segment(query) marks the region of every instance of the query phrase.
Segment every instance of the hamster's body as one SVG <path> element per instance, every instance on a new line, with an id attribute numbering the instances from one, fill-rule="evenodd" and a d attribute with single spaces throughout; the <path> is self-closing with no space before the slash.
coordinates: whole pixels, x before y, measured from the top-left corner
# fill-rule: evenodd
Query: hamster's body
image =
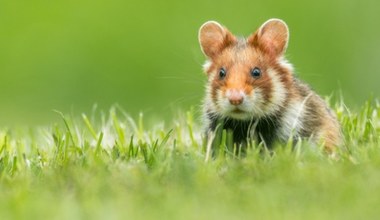
<path id="1" fill-rule="evenodd" d="M 276 141 L 285 142 L 291 137 L 296 138 L 309 138 L 315 142 L 323 142 L 327 150 L 331 151 L 341 143 L 340 126 L 334 114 L 322 99 L 304 83 L 297 79 L 293 74 L 293 68 L 284 57 L 289 35 L 287 26 L 282 20 L 272 19 L 262 25 L 256 32 L 246 39 L 236 37 L 218 23 L 214 22 L 207 22 L 200 28 L 199 37 L 202 50 L 208 58 L 204 68 L 208 76 L 208 83 L 206 87 L 206 97 L 204 103 L 204 115 L 208 134 L 215 131 L 218 122 L 223 121 L 224 129 L 232 129 L 234 142 L 238 144 L 243 143 L 249 138 L 256 139 L 269 147 Z"/>

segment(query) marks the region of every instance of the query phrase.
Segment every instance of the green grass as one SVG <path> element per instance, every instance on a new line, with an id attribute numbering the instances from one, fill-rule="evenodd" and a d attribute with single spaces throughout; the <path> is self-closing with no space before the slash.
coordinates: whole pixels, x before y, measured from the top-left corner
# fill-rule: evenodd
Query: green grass
<path id="1" fill-rule="evenodd" d="M 215 159 L 205 162 L 205 144 L 202 137 L 201 126 L 192 110 L 174 117 L 173 122 L 168 124 L 160 123 L 151 124 L 143 119 L 143 114 L 135 121 L 118 107 L 112 108 L 109 113 L 94 113 L 90 115 L 70 116 L 57 113 L 57 124 L 49 127 L 1 129 L 0 134 L 0 219 L 255 219 L 378 219 L 380 203 L 380 146 L 378 142 L 380 131 L 380 103 L 375 100 L 365 104 L 360 110 L 350 111 L 342 104 L 337 104 L 335 108 L 342 125 L 346 140 L 346 145 L 339 153 L 339 159 L 334 159 L 324 154 L 320 148 L 311 146 L 306 142 L 299 143 L 293 151 L 289 145 L 277 147 L 273 152 L 260 152 L 260 146 L 253 145 L 244 158 L 237 158 L 229 153 L 221 154 Z M 224 133 L 220 146 L 228 149 L 228 134 Z"/>

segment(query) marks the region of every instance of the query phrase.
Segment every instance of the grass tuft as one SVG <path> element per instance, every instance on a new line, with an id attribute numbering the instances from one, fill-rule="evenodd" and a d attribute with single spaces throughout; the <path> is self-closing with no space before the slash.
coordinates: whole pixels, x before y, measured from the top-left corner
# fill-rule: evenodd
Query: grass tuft
<path id="1" fill-rule="evenodd" d="M 58 112 L 60 123 L 45 127 L 26 129 L 0 129 L 0 219 L 155 219 L 252 219 L 374 219 L 378 217 L 377 208 L 380 204 L 380 146 L 378 142 L 380 133 L 380 105 L 378 100 L 369 100 L 357 111 L 351 111 L 341 102 L 334 106 L 345 136 L 345 144 L 338 153 L 338 159 L 327 157 L 319 146 L 312 145 L 305 140 L 279 145 L 272 151 L 268 151 L 263 144 L 251 141 L 244 156 L 238 156 L 232 141 L 232 131 L 217 129 L 213 144 L 216 150 L 214 157 L 208 152 L 200 122 L 196 121 L 194 108 L 184 113 L 167 125 L 160 123 L 150 126 L 142 113 L 136 121 L 116 105 L 107 113 L 94 113 L 89 116 L 83 114 L 78 118 Z"/>

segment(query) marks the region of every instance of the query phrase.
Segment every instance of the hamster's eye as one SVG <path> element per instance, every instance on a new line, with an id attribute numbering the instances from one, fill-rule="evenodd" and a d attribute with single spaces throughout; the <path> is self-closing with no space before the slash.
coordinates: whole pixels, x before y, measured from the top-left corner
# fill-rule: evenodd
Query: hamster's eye
<path id="1" fill-rule="evenodd" d="M 257 67 L 256 67 L 252 69 L 251 72 L 252 77 L 257 79 L 261 77 L 261 70 Z"/>
<path id="2" fill-rule="evenodd" d="M 219 71 L 219 76 L 222 80 L 226 75 L 227 74 L 225 68 L 221 68 Z"/>

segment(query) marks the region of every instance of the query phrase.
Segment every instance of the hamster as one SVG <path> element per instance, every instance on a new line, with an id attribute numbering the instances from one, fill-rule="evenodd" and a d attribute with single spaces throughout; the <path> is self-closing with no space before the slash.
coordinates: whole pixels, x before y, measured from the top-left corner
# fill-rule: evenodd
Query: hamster
<path id="1" fill-rule="evenodd" d="M 214 134 L 219 122 L 222 122 L 223 129 L 232 130 L 233 143 L 237 146 L 246 146 L 248 139 L 255 139 L 270 149 L 275 142 L 286 143 L 291 137 L 295 140 L 306 138 L 315 143 L 321 143 L 327 152 L 334 152 L 342 142 L 342 137 L 339 123 L 334 113 L 320 97 L 306 84 L 295 77 L 292 65 L 283 57 L 289 41 L 289 32 L 286 23 L 279 19 L 269 19 L 259 29 L 247 38 L 236 37 L 225 27 L 214 21 L 208 21 L 199 28 L 199 41 L 202 51 L 207 58 L 204 69 L 208 77 L 204 102 L 204 118 L 207 135 L 209 139 Z"/>

